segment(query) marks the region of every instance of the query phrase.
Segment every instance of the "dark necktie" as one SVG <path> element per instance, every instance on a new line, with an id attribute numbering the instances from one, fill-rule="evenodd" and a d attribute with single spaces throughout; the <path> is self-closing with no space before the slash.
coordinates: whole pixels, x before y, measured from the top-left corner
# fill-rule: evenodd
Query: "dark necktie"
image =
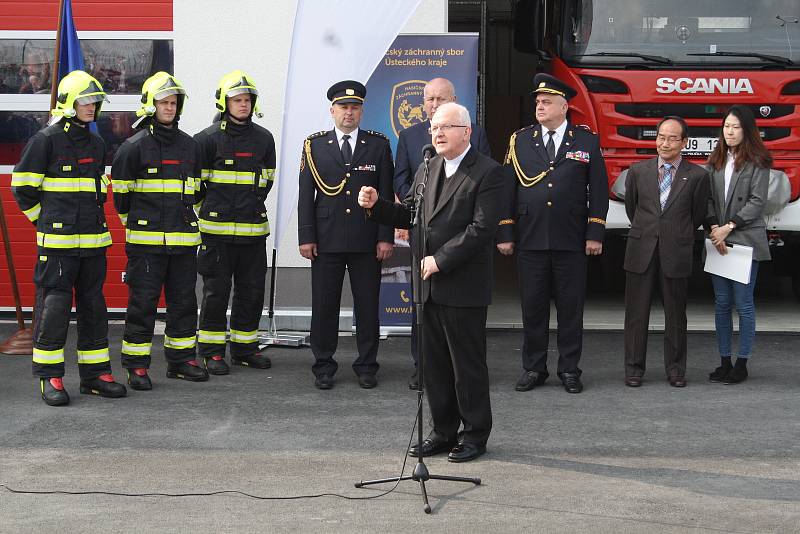
<path id="1" fill-rule="evenodd" d="M 546 144 L 546 149 L 549 158 L 551 162 L 555 160 L 555 148 L 554 139 L 555 131 L 548 131 L 549 138 Z"/>
<path id="2" fill-rule="evenodd" d="M 350 143 L 349 144 L 350 135 L 346 134 L 342 137 L 343 141 L 341 147 L 342 156 L 344 161 L 346 165 L 350 166 L 352 159 L 352 149 Z"/>

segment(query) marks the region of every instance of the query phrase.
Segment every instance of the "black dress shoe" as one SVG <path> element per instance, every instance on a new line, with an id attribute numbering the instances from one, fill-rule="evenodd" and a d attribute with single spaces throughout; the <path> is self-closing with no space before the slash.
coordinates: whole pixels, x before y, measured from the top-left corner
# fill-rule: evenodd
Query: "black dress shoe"
<path id="1" fill-rule="evenodd" d="M 333 378 L 330 375 L 324 374 L 319 376 L 315 380 L 315 387 L 321 390 L 329 390 L 333 388 L 334 382 Z"/>
<path id="2" fill-rule="evenodd" d="M 625 385 L 629 387 L 640 387 L 642 384 L 642 378 L 637 376 L 626 376 L 625 379 Z"/>
<path id="3" fill-rule="evenodd" d="M 257 352 L 251 355 L 237 357 L 233 356 L 231 358 L 233 365 L 246 366 L 261 369 L 267 369 L 271 367 L 271 359 L 267 356 L 260 352 Z"/>
<path id="4" fill-rule="evenodd" d="M 416 368 L 414 372 L 411 376 L 408 383 L 409 389 L 414 390 L 418 390 L 420 389 L 420 385 L 418 377 L 418 371 Z"/>
<path id="5" fill-rule="evenodd" d="M 724 385 L 736 384 L 744 381 L 747 379 L 748 375 L 745 358 L 737 358 L 736 363 L 723 380 Z"/>
<path id="6" fill-rule="evenodd" d="M 711 373 L 709 375 L 709 380 L 712 382 L 723 382 L 728 374 L 730 373 L 733 368 L 730 362 L 729 357 L 724 362 Z"/>
<path id="7" fill-rule="evenodd" d="M 197 363 L 196 359 L 184 362 L 176 363 L 168 363 L 166 376 L 169 378 L 174 378 L 197 382 L 207 381 L 210 378 L 208 372 Z"/>
<path id="8" fill-rule="evenodd" d="M 128 394 L 125 386 L 116 382 L 110 372 L 93 379 L 81 379 L 80 384 L 80 393 L 85 394 L 92 394 L 110 398 L 119 398 L 124 397 Z"/>
<path id="9" fill-rule="evenodd" d="M 423 456 L 427 457 L 450 451 L 457 443 L 456 440 L 449 440 L 437 437 L 429 437 L 423 440 L 422 447 Z M 417 442 L 409 448 L 408 455 L 412 457 L 419 457 L 419 447 Z"/>
<path id="10" fill-rule="evenodd" d="M 448 455 L 448 461 L 457 463 L 470 461 L 475 459 L 482 455 L 486 452 L 486 446 L 468 442 L 463 442 L 458 444 L 452 449 Z"/>
<path id="11" fill-rule="evenodd" d="M 42 399 L 50 406 L 59 406 L 69 404 L 70 399 L 68 394 L 63 385 L 62 377 L 53 377 L 51 378 L 40 378 L 40 387 Z"/>
<path id="12" fill-rule="evenodd" d="M 230 371 L 229 367 L 225 361 L 223 356 L 219 355 L 215 355 L 213 356 L 204 358 L 205 367 L 209 374 L 218 375 L 228 375 Z"/>
<path id="13" fill-rule="evenodd" d="M 543 372 L 529 371 L 525 370 L 518 380 L 515 386 L 515 391 L 528 391 L 536 387 L 544 384 L 549 375 L 547 372 Z"/>
<path id="14" fill-rule="evenodd" d="M 152 389 L 152 383 L 150 377 L 148 376 L 147 369 L 141 368 L 132 368 L 127 370 L 128 379 L 127 382 L 131 389 L 143 391 Z"/>
<path id="15" fill-rule="evenodd" d="M 563 385 L 565 389 L 568 393 L 575 394 L 581 393 L 583 390 L 583 385 L 578 374 L 576 373 L 562 373 L 561 378 Z"/>
<path id="16" fill-rule="evenodd" d="M 364 389 L 371 389 L 377 386 L 378 383 L 375 375 L 359 375 L 358 380 L 359 386 Z"/>
<path id="17" fill-rule="evenodd" d="M 687 383 L 686 379 L 682 376 L 675 376 L 669 378 L 669 382 L 672 387 L 683 388 L 681 387 L 686 387 Z"/>

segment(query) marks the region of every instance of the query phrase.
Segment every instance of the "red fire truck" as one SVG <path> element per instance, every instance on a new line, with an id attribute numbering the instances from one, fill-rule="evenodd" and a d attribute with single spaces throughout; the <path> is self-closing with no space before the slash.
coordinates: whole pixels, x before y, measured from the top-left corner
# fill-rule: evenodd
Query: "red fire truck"
<path id="1" fill-rule="evenodd" d="M 515 3 L 515 48 L 536 53 L 547 62 L 548 70 L 577 89 L 579 94 L 570 102 L 570 117 L 573 123 L 585 124 L 598 133 L 608 170 L 611 199 L 607 226 L 610 232 L 624 234 L 630 226 L 623 206 L 625 172 L 632 163 L 655 156 L 656 123 L 665 115 L 684 116 L 691 129 L 686 155 L 694 163 L 703 163 L 714 147 L 720 131 L 720 122 L 732 104 L 744 104 L 754 111 L 763 140 L 774 156 L 767 221 L 777 273 L 793 276 L 795 291 L 800 295 L 800 202 L 800 1 L 794 0 L 633 0 L 521 0 Z"/>

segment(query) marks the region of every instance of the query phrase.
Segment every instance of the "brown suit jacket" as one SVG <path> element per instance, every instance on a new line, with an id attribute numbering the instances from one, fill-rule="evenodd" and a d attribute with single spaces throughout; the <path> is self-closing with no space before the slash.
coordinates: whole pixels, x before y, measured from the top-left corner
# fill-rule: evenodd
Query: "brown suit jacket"
<path id="1" fill-rule="evenodd" d="M 624 270 L 642 274 L 647 268 L 657 247 L 661 270 L 664 276 L 671 278 L 689 277 L 692 270 L 694 236 L 695 231 L 705 219 L 710 189 L 710 178 L 704 169 L 683 159 L 675 174 L 665 208 L 661 210 L 658 187 L 658 157 L 631 165 L 627 175 L 625 204 L 631 227 L 627 242 L 624 264 Z"/>

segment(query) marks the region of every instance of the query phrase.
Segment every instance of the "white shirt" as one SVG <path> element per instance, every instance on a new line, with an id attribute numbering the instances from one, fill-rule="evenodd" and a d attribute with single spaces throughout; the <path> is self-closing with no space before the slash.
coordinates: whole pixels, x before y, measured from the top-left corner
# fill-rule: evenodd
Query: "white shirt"
<path id="1" fill-rule="evenodd" d="M 724 179 L 724 200 L 726 201 L 728 197 L 728 192 L 734 170 L 735 157 L 731 151 L 728 151 L 726 157 Z"/>
<path id="2" fill-rule="evenodd" d="M 461 162 L 464 158 L 466 154 L 469 150 L 472 144 L 468 144 L 466 149 L 460 155 L 455 158 L 451 160 L 445 159 L 445 166 L 444 171 L 447 178 L 451 177 L 457 170 Z"/>
<path id="3" fill-rule="evenodd" d="M 351 148 L 351 153 L 354 154 L 356 146 L 356 142 L 359 130 L 357 127 L 356 129 L 349 133 L 350 137 L 349 141 Z M 334 128 L 340 150 L 342 146 L 343 140 L 343 135 L 347 135 L 336 127 Z"/>
<path id="4" fill-rule="evenodd" d="M 567 124 L 566 119 L 562 124 L 555 129 L 555 133 L 553 136 L 553 140 L 555 148 L 556 155 L 558 152 L 566 130 Z M 542 125 L 541 127 L 542 131 L 542 139 L 546 147 L 549 138 L 548 133 L 550 130 Z"/>

